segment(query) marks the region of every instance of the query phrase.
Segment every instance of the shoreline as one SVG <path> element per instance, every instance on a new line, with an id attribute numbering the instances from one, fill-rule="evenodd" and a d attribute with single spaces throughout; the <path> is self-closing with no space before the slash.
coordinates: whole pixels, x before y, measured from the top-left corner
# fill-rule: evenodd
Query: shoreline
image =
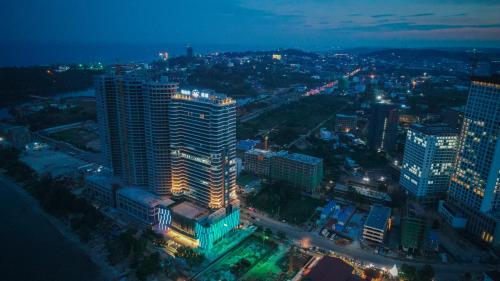
<path id="1" fill-rule="evenodd" d="M 42 208 L 37 200 L 19 184 L 3 173 L 0 173 L 1 179 L 10 183 L 6 188 L 10 189 L 19 195 L 23 201 L 25 201 L 33 212 L 42 217 L 66 239 L 84 253 L 96 266 L 99 270 L 100 275 L 106 280 L 117 280 L 117 277 L 120 276 L 118 270 L 107 263 L 105 255 L 98 250 L 92 248 L 87 244 L 81 241 L 76 233 L 75 234 L 66 223 L 48 213 Z M 13 185 L 13 188 L 9 187 Z M 95 239 L 90 241 L 95 241 Z"/>

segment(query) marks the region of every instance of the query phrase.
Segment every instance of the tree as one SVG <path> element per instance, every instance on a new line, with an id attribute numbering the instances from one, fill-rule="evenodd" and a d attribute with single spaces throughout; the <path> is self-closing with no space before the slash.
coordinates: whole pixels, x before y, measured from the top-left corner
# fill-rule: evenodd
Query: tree
<path id="1" fill-rule="evenodd" d="M 177 249 L 176 256 L 185 259 L 187 263 L 191 266 L 195 266 L 200 264 L 202 263 L 204 259 L 204 255 L 195 251 L 194 250 L 190 248 L 185 246 L 182 246 Z"/>
<path id="2" fill-rule="evenodd" d="M 400 276 L 403 280 L 410 281 L 414 281 L 416 277 L 416 271 L 417 271 L 415 267 L 404 263 L 404 264 L 401 265 Z"/>
<path id="3" fill-rule="evenodd" d="M 146 280 L 148 276 L 157 273 L 161 270 L 161 266 L 160 262 L 161 262 L 159 253 L 155 252 L 144 258 L 139 264 L 136 271 L 136 275 L 138 279 L 142 281 Z"/>
<path id="4" fill-rule="evenodd" d="M 278 231 L 277 234 L 278 238 L 282 240 L 285 240 L 287 238 L 286 233 L 282 231 Z"/>
<path id="5" fill-rule="evenodd" d="M 433 279 L 435 272 L 434 274 L 434 270 L 432 266 L 428 264 L 425 264 L 417 273 L 417 278 L 415 278 L 419 281 L 430 281 Z"/>

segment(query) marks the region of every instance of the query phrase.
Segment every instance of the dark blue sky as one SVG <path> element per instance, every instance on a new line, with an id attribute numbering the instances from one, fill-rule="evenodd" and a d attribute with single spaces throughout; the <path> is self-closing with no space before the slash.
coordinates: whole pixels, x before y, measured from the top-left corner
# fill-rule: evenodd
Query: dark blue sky
<path id="1" fill-rule="evenodd" d="M 63 43 L 105 43 L 152 44 L 165 43 L 218 44 L 234 44 L 243 46 L 284 47 L 299 47 L 309 49 L 324 49 L 334 46 L 346 47 L 363 46 L 412 47 L 433 46 L 445 47 L 451 46 L 500 47 L 500 1 L 443 0 L 439 1 L 424 0 L 412 1 L 379 0 L 367 1 L 343 0 L 316 0 L 308 1 L 288 0 L 284 1 L 264 0 L 220 1 L 166 0 L 13 0 L 0 2 L 0 33 L 4 42 L 42 43 L 46 44 Z"/>

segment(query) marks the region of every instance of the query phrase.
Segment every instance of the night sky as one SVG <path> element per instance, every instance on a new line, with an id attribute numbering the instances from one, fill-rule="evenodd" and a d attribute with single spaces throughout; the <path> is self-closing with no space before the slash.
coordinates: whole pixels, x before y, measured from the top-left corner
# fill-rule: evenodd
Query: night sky
<path id="1" fill-rule="evenodd" d="M 284 1 L 264 0 L 221 1 L 119 0 L 16 0 L 12 1 L 1 1 L 0 8 L 1 25 L 0 30 L 3 43 L 58 44 L 72 43 L 101 44 L 146 44 L 173 43 L 198 45 L 203 44 L 231 44 L 243 46 L 259 46 L 268 48 L 285 47 L 296 47 L 315 50 L 336 47 L 380 46 L 385 47 L 500 47 L 500 0 L 494 1 L 445 0 L 437 1 L 423 0 L 413 1 L 377 0 L 373 1 L 335 0 L 318 0 L 308 1 L 288 0 Z"/>

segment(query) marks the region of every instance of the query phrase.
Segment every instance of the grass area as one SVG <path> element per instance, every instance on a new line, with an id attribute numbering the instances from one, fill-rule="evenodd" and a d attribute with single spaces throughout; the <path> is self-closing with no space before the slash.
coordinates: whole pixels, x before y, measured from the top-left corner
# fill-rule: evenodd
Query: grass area
<path id="1" fill-rule="evenodd" d="M 364 150 L 358 149 L 348 155 L 350 157 L 358 163 L 358 164 L 367 169 L 382 167 L 386 165 L 387 164 L 387 160 L 383 152 L 381 153 L 370 150 Z"/>
<path id="2" fill-rule="evenodd" d="M 237 135 L 238 139 L 252 138 L 261 130 L 265 130 L 273 128 L 273 132 L 270 135 L 270 140 L 274 143 L 282 145 L 288 143 L 302 134 L 303 134 L 334 113 L 336 108 L 343 106 L 346 102 L 345 98 L 328 95 L 318 95 L 304 98 L 300 100 L 263 114 L 257 118 L 244 123 L 239 123 L 237 129 Z"/>
<path id="3" fill-rule="evenodd" d="M 64 141 L 73 145 L 81 149 L 88 150 L 92 150 L 87 147 L 88 143 L 95 140 L 99 137 L 97 133 L 91 131 L 84 128 L 73 128 L 66 130 L 62 131 L 51 134 L 51 137 L 58 140 Z"/>
<path id="4" fill-rule="evenodd" d="M 30 128 L 35 131 L 66 124 L 96 119 L 95 101 L 89 100 L 74 100 L 69 103 L 77 106 L 67 110 L 60 110 L 51 108 L 25 116 L 18 116 L 17 121 L 21 123 L 29 124 Z"/>
<path id="5" fill-rule="evenodd" d="M 307 221 L 312 215 L 318 206 L 321 206 L 325 203 L 321 200 L 302 195 L 301 194 L 299 189 L 291 186 L 284 182 L 277 182 L 263 187 L 260 192 L 248 200 L 249 204 L 256 208 L 282 220 L 299 225 Z"/>
<path id="6" fill-rule="evenodd" d="M 263 259 L 248 271 L 241 279 L 245 281 L 280 281 L 289 280 L 294 277 L 297 273 L 307 262 L 311 258 L 309 256 L 283 245 L 279 245 L 278 249 L 270 256 L 265 259 Z"/>
<path id="7" fill-rule="evenodd" d="M 246 239 L 241 243 L 230 253 L 220 260 L 202 276 L 196 280 L 208 281 L 217 280 L 228 280 L 226 281 L 238 280 L 247 273 L 250 269 L 261 261 L 267 259 L 275 252 L 278 247 L 276 243 L 270 240 L 263 240 L 254 234 Z"/>

